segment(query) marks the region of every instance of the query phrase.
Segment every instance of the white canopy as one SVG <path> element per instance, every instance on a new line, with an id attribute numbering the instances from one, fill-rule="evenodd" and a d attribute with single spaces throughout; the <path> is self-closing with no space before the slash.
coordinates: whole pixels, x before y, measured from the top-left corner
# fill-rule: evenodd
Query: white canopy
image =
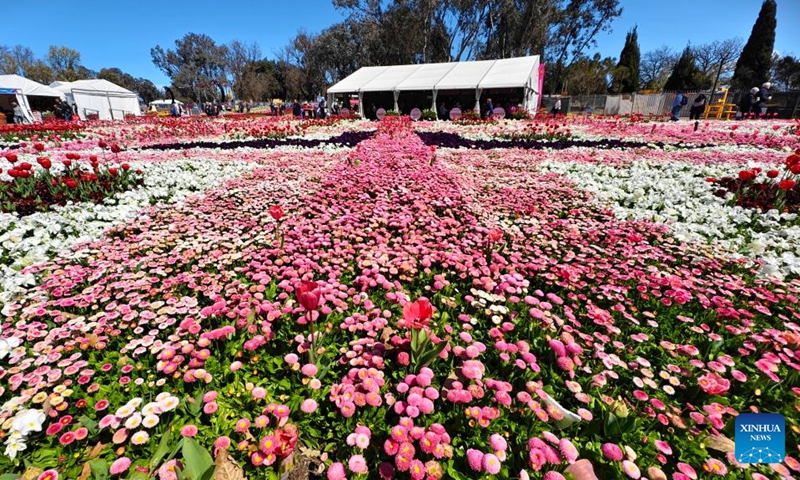
<path id="1" fill-rule="evenodd" d="M 80 80 L 72 82 L 53 82 L 50 86 L 66 95 L 67 101 L 78 106 L 78 116 L 85 121 L 88 114 L 97 114 L 100 120 L 123 119 L 125 115 L 141 115 L 138 95 L 111 82 L 101 79 L 94 79 L 90 80 Z"/>
<path id="2" fill-rule="evenodd" d="M 33 116 L 27 96 L 40 96 L 61 98 L 64 99 L 64 94 L 52 88 L 34 81 L 30 80 L 18 75 L 10 74 L 12 75 L 0 75 L 0 89 L 8 91 L 8 94 L 12 94 L 16 96 L 16 101 L 22 108 L 28 122 L 33 122 Z"/>
<path id="3" fill-rule="evenodd" d="M 158 100 L 154 100 L 149 103 L 150 106 L 157 105 L 157 106 L 164 105 L 172 105 L 173 101 L 170 99 L 156 99 Z M 183 102 L 176 100 L 175 99 L 174 103 L 179 105 L 183 105 Z"/>
<path id="4" fill-rule="evenodd" d="M 448 90 L 471 90 L 475 92 L 477 104 L 483 90 L 497 88 L 521 88 L 525 90 L 525 109 L 532 112 L 536 110 L 538 98 L 538 76 L 539 56 L 529 56 L 505 59 L 431 64 L 366 67 L 360 69 L 328 89 L 328 94 L 347 93 L 358 93 L 360 97 L 363 92 L 390 91 L 395 92 L 395 102 L 399 92 L 417 90 L 430 90 L 434 92 L 434 103 L 437 91 Z"/>

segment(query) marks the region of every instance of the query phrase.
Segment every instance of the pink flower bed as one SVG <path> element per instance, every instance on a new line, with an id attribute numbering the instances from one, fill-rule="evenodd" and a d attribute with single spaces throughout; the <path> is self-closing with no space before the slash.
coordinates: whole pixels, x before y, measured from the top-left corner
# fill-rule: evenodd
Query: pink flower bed
<path id="1" fill-rule="evenodd" d="M 47 478 L 78 478 L 84 469 L 134 478 L 202 478 L 223 464 L 252 478 L 271 478 L 304 464 L 326 478 L 563 478 L 694 478 L 705 474 L 734 479 L 798 472 L 796 436 L 787 435 L 787 458 L 773 465 L 738 464 L 726 444 L 738 413 L 779 412 L 797 429 L 800 370 L 799 282 L 761 281 L 743 261 L 729 261 L 678 242 L 662 224 L 618 220 L 563 176 L 531 168 L 547 154 L 516 151 L 441 151 L 423 144 L 405 119 L 383 120 L 375 136 L 345 154 L 294 152 L 258 156 L 259 168 L 177 206 L 153 209 L 88 246 L 91 254 L 80 260 L 61 258 L 27 268 L 43 280 L 4 312 L 0 340 L 0 423 L 5 455 L 0 455 L 0 471 L 21 474 L 31 467 Z M 690 161 L 706 162 L 699 152 Z"/>

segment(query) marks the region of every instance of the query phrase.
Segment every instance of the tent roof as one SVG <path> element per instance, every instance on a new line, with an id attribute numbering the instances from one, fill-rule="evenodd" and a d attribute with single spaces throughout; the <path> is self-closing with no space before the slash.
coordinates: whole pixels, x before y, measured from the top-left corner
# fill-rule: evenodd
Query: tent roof
<path id="1" fill-rule="evenodd" d="M 0 75 L 0 88 L 7 88 L 20 89 L 25 96 L 42 96 L 64 98 L 64 94 L 57 90 L 34 81 L 30 80 L 18 75 L 10 74 L 12 75 Z"/>
<path id="2" fill-rule="evenodd" d="M 117 96 L 137 96 L 136 94 L 107 80 L 101 79 L 88 79 L 86 80 L 79 80 L 72 82 L 65 82 L 57 81 L 50 84 L 51 87 L 64 93 L 72 93 L 74 90 L 86 92 L 111 93 Z"/>
<path id="3" fill-rule="evenodd" d="M 465 62 L 459 63 L 436 83 L 436 90 L 474 89 L 478 88 L 480 83 L 484 77 L 495 64 L 496 60 L 483 60 L 485 61 Z"/>
<path id="4" fill-rule="evenodd" d="M 399 83 L 414 75 L 421 67 L 419 64 L 414 64 L 410 65 L 404 65 L 388 67 L 374 78 L 361 86 L 360 91 L 381 91 L 394 90 Z"/>
<path id="5" fill-rule="evenodd" d="M 419 70 L 413 75 L 398 84 L 397 89 L 401 91 L 416 90 L 430 90 L 432 85 L 434 85 L 455 67 L 459 63 L 453 62 L 451 63 L 445 63 L 425 64 L 421 65 Z"/>
<path id="6" fill-rule="evenodd" d="M 519 57 L 497 60 L 484 77 L 479 86 L 484 89 L 489 88 L 510 88 L 524 86 L 533 86 L 528 82 L 534 77 L 535 71 L 538 61 L 531 61 L 532 57 Z"/>
<path id="7" fill-rule="evenodd" d="M 534 76 L 538 73 L 536 69 L 539 63 L 539 56 L 529 56 L 506 59 L 414 65 L 404 65 L 362 68 L 328 89 L 328 93 L 342 93 L 372 91 L 444 90 L 450 90 L 528 87 L 535 88 Z"/>
<path id="8" fill-rule="evenodd" d="M 150 102 L 149 105 L 158 104 L 172 104 L 172 100 L 170 99 L 158 99 Z M 175 104 L 179 104 L 181 105 L 184 103 L 175 99 Z"/>
<path id="9" fill-rule="evenodd" d="M 377 67 L 362 67 L 360 69 L 328 89 L 328 93 L 341 93 L 356 92 L 360 90 L 362 86 L 372 80 L 391 67 L 382 66 Z"/>

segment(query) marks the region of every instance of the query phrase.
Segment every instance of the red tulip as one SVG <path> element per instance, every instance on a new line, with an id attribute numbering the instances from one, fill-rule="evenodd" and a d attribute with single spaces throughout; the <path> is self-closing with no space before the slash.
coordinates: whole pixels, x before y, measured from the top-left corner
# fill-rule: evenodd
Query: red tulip
<path id="1" fill-rule="evenodd" d="M 70 189 L 73 189 L 77 187 L 78 186 L 78 182 L 76 180 L 69 178 L 63 181 Z"/>
<path id="2" fill-rule="evenodd" d="M 503 238 L 504 234 L 503 230 L 498 228 L 490 229 L 487 235 L 490 242 L 494 243 L 499 241 Z"/>
<path id="3" fill-rule="evenodd" d="M 96 162 L 98 161 L 98 157 L 95 155 L 91 155 L 89 158 L 90 162 Z"/>
<path id="4" fill-rule="evenodd" d="M 32 166 L 31 164 L 26 162 L 22 162 L 19 166 L 18 168 L 21 170 L 31 170 Z"/>
<path id="5" fill-rule="evenodd" d="M 104 149 L 108 146 L 106 142 L 101 140 L 101 141 L 98 142 L 98 146 L 102 149 Z"/>
<path id="6" fill-rule="evenodd" d="M 767 176 L 770 178 L 776 178 L 779 176 L 780 172 L 777 170 L 772 169 L 772 170 L 767 171 Z"/>
<path id="7" fill-rule="evenodd" d="M 795 180 L 791 179 L 783 179 L 779 184 L 779 188 L 782 190 L 787 191 L 792 189 L 796 186 L 797 182 Z"/>
<path id="8" fill-rule="evenodd" d="M 279 205 L 274 205 L 270 207 L 269 208 L 269 213 L 272 217 L 272 218 L 276 220 L 280 220 L 282 217 L 284 213 L 281 206 Z"/>
<path id="9" fill-rule="evenodd" d="M 6 153 L 4 156 L 9 162 L 13 164 L 14 163 L 18 160 L 18 158 L 17 154 L 13 153 Z"/>
<path id="10" fill-rule="evenodd" d="M 72 163 L 72 161 L 70 160 L 63 160 L 62 162 L 65 167 L 70 167 Z"/>
<path id="11" fill-rule="evenodd" d="M 35 150 L 39 151 L 43 151 L 45 148 L 45 146 L 41 143 L 35 143 L 34 146 Z"/>
<path id="12" fill-rule="evenodd" d="M 749 170 L 743 170 L 739 172 L 738 177 L 740 180 L 747 181 L 753 179 L 755 176 L 754 172 L 753 172 Z"/>
<path id="13" fill-rule="evenodd" d="M 415 329 L 420 329 L 427 326 L 432 315 L 433 310 L 432 306 L 427 298 L 421 297 L 414 302 L 407 303 L 403 308 L 403 317 L 408 326 Z"/>
<path id="14" fill-rule="evenodd" d="M 318 284 L 315 282 L 302 281 L 296 290 L 296 297 L 299 304 L 307 311 L 313 311 L 318 307 L 320 299 L 320 293 L 318 289 Z"/>
<path id="15" fill-rule="evenodd" d="M 50 169 L 52 165 L 50 159 L 46 158 L 41 158 L 37 159 L 38 163 L 45 169 Z"/>
<path id="16" fill-rule="evenodd" d="M 790 167 L 791 174 L 792 173 L 796 175 L 800 175 L 800 163 L 799 163 Z"/>
<path id="17" fill-rule="evenodd" d="M 124 171 L 128 171 L 130 168 L 131 167 L 127 164 L 122 164 L 121 167 Z"/>
<path id="18" fill-rule="evenodd" d="M 118 172 L 119 171 L 115 168 L 109 168 L 107 172 L 113 176 L 116 176 Z"/>
<path id="19" fill-rule="evenodd" d="M 112 144 L 110 150 L 113 151 L 111 152 L 116 154 L 118 153 L 122 150 L 121 149 L 118 144 Z"/>

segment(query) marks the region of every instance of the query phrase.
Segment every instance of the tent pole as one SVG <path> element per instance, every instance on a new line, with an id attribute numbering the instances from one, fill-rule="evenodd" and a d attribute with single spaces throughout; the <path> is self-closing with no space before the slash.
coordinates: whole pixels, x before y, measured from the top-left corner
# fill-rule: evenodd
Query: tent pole
<path id="1" fill-rule="evenodd" d="M 110 96 L 108 92 L 106 92 L 106 95 L 109 106 L 109 111 L 112 120 L 115 120 L 113 110 L 112 104 L 110 98 Z"/>
<path id="2" fill-rule="evenodd" d="M 432 108 L 436 116 L 437 120 L 440 118 L 438 118 L 438 114 L 437 101 L 438 91 L 434 89 L 433 92 L 433 99 Z"/>
<path id="3" fill-rule="evenodd" d="M 364 115 L 363 100 L 363 92 L 359 91 L 358 93 L 359 107 L 359 114 L 362 120 L 366 117 Z"/>

